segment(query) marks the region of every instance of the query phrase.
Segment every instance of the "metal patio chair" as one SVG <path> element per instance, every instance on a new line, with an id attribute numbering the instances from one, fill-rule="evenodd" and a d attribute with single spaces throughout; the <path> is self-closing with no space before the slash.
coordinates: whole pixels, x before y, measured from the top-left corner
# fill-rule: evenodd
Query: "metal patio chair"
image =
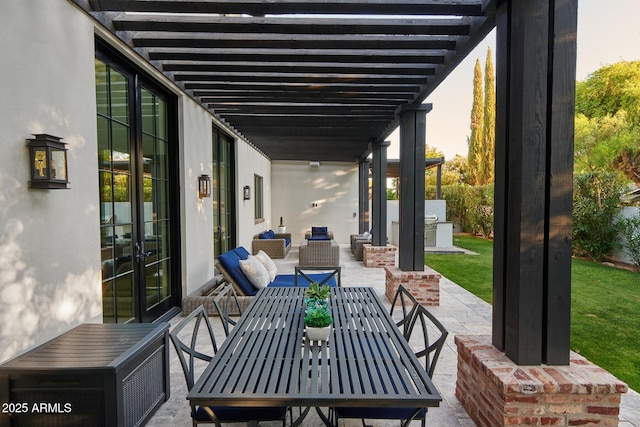
<path id="1" fill-rule="evenodd" d="M 195 383 L 194 370 L 196 360 L 207 362 L 213 360 L 211 356 L 195 349 L 198 342 L 198 334 L 202 327 L 208 335 L 211 346 L 213 353 L 217 352 L 217 346 L 212 327 L 204 307 L 201 305 L 177 324 L 169 334 L 179 358 L 187 384 L 188 390 L 192 389 Z M 282 426 L 285 427 L 287 407 L 253 407 L 197 406 L 191 406 L 191 413 L 193 427 L 201 423 L 213 423 L 217 427 L 221 427 L 221 423 L 253 422 L 266 421 L 282 421 Z M 189 344 L 185 342 L 178 336 L 182 330 L 191 325 L 193 326 Z M 202 323 L 204 320 L 204 328 Z"/>
<path id="2" fill-rule="evenodd" d="M 442 324 L 423 306 L 417 305 L 409 321 L 407 338 L 412 340 L 411 344 L 418 359 L 424 359 L 424 367 L 429 377 L 431 378 L 448 333 Z M 427 408 L 361 407 L 334 407 L 331 411 L 336 427 L 340 418 L 362 418 L 362 425 L 366 426 L 365 419 L 396 419 L 400 421 L 402 427 L 406 427 L 414 420 L 420 420 L 422 427 L 426 425 L 426 418 Z M 430 339 L 430 334 L 435 335 L 434 339 Z"/>
<path id="3" fill-rule="evenodd" d="M 237 313 L 240 317 L 242 314 L 242 310 L 239 301 L 238 302 L 236 291 L 231 283 L 224 283 L 217 288 L 213 293 L 215 296 L 213 300 L 213 303 L 217 311 L 224 330 L 225 336 L 228 336 L 230 331 L 230 326 L 235 326 L 237 322 L 232 318 L 231 313 Z"/>

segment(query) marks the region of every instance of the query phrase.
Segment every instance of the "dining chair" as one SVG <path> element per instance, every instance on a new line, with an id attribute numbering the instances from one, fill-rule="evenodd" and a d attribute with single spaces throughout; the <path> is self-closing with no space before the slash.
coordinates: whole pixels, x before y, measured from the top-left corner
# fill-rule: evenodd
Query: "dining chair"
<path id="1" fill-rule="evenodd" d="M 196 360 L 208 363 L 212 360 L 212 356 L 196 349 L 197 346 L 211 345 L 211 350 L 214 355 L 218 349 L 212 327 L 203 305 L 201 305 L 183 319 L 170 331 L 169 335 L 178 355 L 186 381 L 188 390 L 192 389 L 195 383 L 195 364 Z M 285 427 L 287 407 L 252 407 L 200 406 L 191 406 L 192 423 L 194 427 L 199 424 L 212 423 L 217 427 L 221 427 L 221 423 L 253 422 L 282 420 L 282 426 Z M 181 336 L 182 330 L 189 326 L 192 326 L 190 338 L 186 337 L 186 342 Z M 201 331 L 209 336 L 198 340 L 198 335 Z"/>
<path id="2" fill-rule="evenodd" d="M 399 285 L 392 302 L 390 311 L 390 315 L 393 317 L 394 310 L 397 304 L 399 304 L 402 312 L 402 317 L 395 325 L 402 329 L 403 335 L 408 341 L 409 337 L 409 326 L 419 304 L 413 294 L 403 286 Z"/>
<path id="3" fill-rule="evenodd" d="M 237 322 L 232 317 L 230 313 L 232 312 L 237 313 L 232 307 L 235 305 L 238 315 L 242 316 L 242 312 L 235 289 L 231 283 L 224 283 L 215 289 L 213 293 L 215 296 L 213 302 L 223 327 L 225 336 L 228 336 L 230 331 L 230 326 L 235 326 Z"/>
<path id="4" fill-rule="evenodd" d="M 407 329 L 408 333 L 407 338 L 417 358 L 424 362 L 424 367 L 429 377 L 432 377 L 438 360 L 448 334 L 446 328 L 424 307 L 418 304 L 414 309 L 414 314 L 410 318 Z M 338 426 L 339 418 L 362 418 L 362 425 L 366 426 L 365 419 L 400 420 L 401 427 L 406 427 L 414 420 L 420 420 L 422 427 L 426 425 L 426 415 L 428 408 L 376 407 L 334 407 L 331 411 L 334 421 L 334 425 Z"/>

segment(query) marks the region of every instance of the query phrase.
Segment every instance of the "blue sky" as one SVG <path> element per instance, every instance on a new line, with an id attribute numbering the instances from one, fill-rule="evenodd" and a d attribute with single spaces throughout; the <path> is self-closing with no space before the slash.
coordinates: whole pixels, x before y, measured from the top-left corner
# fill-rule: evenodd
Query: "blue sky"
<path id="1" fill-rule="evenodd" d="M 591 73 L 604 66 L 623 60 L 640 60 L 640 0 L 578 0 L 577 65 L 576 80 L 584 80 Z M 487 49 L 490 45 L 495 55 L 495 29 L 487 37 L 425 101 L 433 104 L 433 110 L 427 114 L 427 145 L 436 147 L 444 153 L 446 159 L 450 159 L 457 154 L 466 156 L 471 112 L 473 70 L 476 59 L 480 60 L 483 72 Z M 388 152 L 388 158 L 398 158 L 398 130 L 389 139 L 393 142 Z"/>

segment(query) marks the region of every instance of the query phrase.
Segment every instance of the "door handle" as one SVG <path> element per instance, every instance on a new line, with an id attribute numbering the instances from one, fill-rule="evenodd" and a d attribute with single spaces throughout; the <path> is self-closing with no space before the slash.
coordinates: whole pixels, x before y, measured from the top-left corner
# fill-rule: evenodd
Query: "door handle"
<path id="1" fill-rule="evenodd" d="M 138 262 L 142 261 L 147 257 L 149 256 L 153 253 L 150 251 L 145 251 L 144 248 L 144 242 L 136 242 L 135 245 L 136 255 L 135 255 L 137 263 Z"/>

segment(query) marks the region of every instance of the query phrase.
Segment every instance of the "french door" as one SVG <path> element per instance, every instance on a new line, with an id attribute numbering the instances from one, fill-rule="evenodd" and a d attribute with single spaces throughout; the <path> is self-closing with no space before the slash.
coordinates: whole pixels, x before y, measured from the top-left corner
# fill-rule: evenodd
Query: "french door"
<path id="1" fill-rule="evenodd" d="M 104 323 L 147 322 L 153 321 L 177 305 L 179 290 L 177 254 L 175 213 L 172 208 L 175 192 L 172 182 L 174 168 L 172 164 L 173 152 L 171 131 L 176 102 L 134 70 L 128 69 L 99 50 L 95 61 L 96 81 L 101 234 L 103 302 L 103 319 Z"/>
<path id="2" fill-rule="evenodd" d="M 235 200 L 233 180 L 234 175 L 233 170 L 234 160 L 233 139 L 214 126 L 212 136 L 212 146 L 213 150 L 212 167 L 212 195 L 214 230 L 214 257 L 235 247 L 235 225 L 234 221 L 235 215 Z"/>

